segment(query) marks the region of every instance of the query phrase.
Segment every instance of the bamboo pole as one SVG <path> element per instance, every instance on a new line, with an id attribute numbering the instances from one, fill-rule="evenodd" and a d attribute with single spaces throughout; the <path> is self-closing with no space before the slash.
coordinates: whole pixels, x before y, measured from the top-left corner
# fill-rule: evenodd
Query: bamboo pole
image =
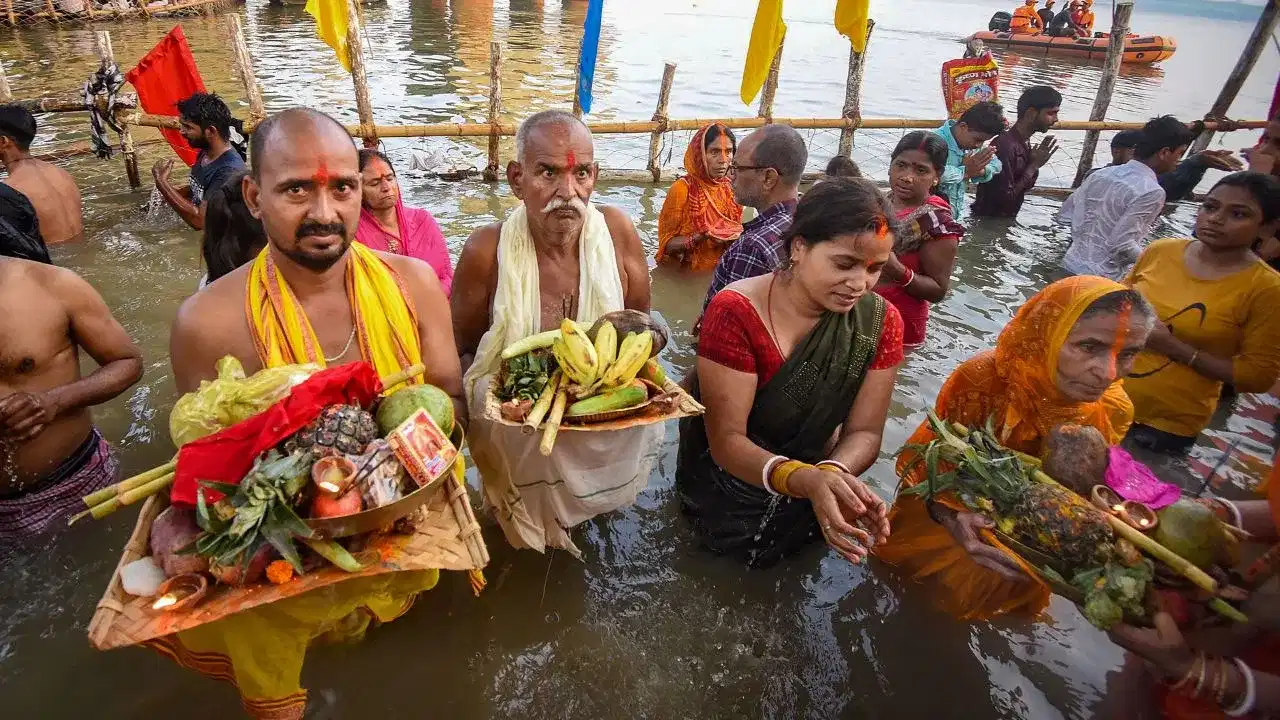
<path id="1" fill-rule="evenodd" d="M 128 124 L 120 123 L 120 137 L 123 160 L 130 187 L 135 190 L 141 187 L 141 181 L 136 150 L 133 141 L 132 133 Z M 115 63 L 114 54 L 109 31 L 96 31 L 95 36 L 99 55 L 104 68 Z M 117 110 L 115 119 L 118 123 L 124 114 L 125 110 Z"/>
<path id="2" fill-rule="evenodd" d="M 0 102 L 9 103 L 12 99 L 12 93 L 5 70 L 4 71 L 3 62 L 0 62 Z"/>
<path id="3" fill-rule="evenodd" d="M 27 100 L 17 100 L 10 98 L 9 101 L 24 108 L 33 113 L 82 112 L 86 110 L 82 94 L 45 97 Z M 116 97 L 116 107 L 127 109 L 137 109 L 137 104 L 136 96 L 132 94 L 121 94 Z M 98 97 L 96 101 L 98 107 L 105 111 L 107 107 L 105 98 Z"/>
<path id="4" fill-rule="evenodd" d="M 490 93 L 487 120 L 490 127 L 488 146 L 488 163 L 484 172 L 484 178 L 486 182 L 496 182 L 499 176 L 500 164 L 499 152 L 500 146 L 500 134 L 496 131 L 500 123 L 501 101 L 501 79 L 502 47 L 500 42 L 490 41 Z"/>
<path id="5" fill-rule="evenodd" d="M 858 53 L 851 46 L 844 104 L 842 110 L 842 117 L 854 121 L 854 126 L 849 128 L 842 128 L 838 145 L 838 154 L 848 157 L 852 155 L 853 135 L 861 118 L 860 107 L 860 95 L 864 76 L 866 53 L 865 48 L 869 47 L 869 43 L 875 23 L 868 19 L 866 39 L 868 44 L 864 46 L 864 52 Z"/>
<path id="6" fill-rule="evenodd" d="M 1246 46 L 1206 117 L 1211 118 L 1221 118 L 1225 117 L 1237 95 L 1253 69 L 1260 56 L 1264 51 L 1277 26 L 1277 22 L 1280 17 L 1280 0 L 1269 0 L 1263 10 Z M 1206 129 L 1192 145 L 1192 152 L 1204 151 L 1212 140 L 1214 133 Z"/>
<path id="7" fill-rule="evenodd" d="M 1133 0 L 1118 0 L 1115 6 L 1108 50 L 1095 102 L 1090 114 L 1090 121 L 1103 121 L 1114 91 L 1124 53 L 1125 41 L 1129 31 L 1129 23 L 1133 8 Z M 1089 130 L 1086 135 L 1080 157 L 1077 172 L 1072 185 L 1078 188 L 1093 165 L 1099 134 L 1098 130 Z"/>
<path id="8" fill-rule="evenodd" d="M 758 117 L 766 119 L 766 124 L 773 123 L 773 105 L 778 83 L 780 68 L 785 40 L 785 30 L 783 36 L 780 40 L 778 47 L 773 59 L 761 93 L 761 99 L 758 112 Z"/>
<path id="9" fill-rule="evenodd" d="M 261 89 L 255 77 L 252 57 L 249 51 L 240 19 L 238 14 L 229 14 L 229 32 L 234 58 L 234 63 L 246 91 L 246 97 L 249 104 L 249 116 L 251 121 L 259 122 L 267 117 Z"/>
<path id="10" fill-rule="evenodd" d="M 45 0 L 46 10 L 51 19 L 55 23 L 59 23 L 59 17 L 58 12 L 54 4 L 53 0 Z"/>
<path id="11" fill-rule="evenodd" d="M 371 148 L 377 147 L 379 134 L 375 124 L 368 86 L 361 34 L 360 12 L 354 0 L 347 0 L 348 16 L 347 41 L 349 58 L 356 95 L 357 110 L 360 121 L 360 129 L 358 136 L 363 137 L 364 147 Z"/>
<path id="12" fill-rule="evenodd" d="M 12 28 L 17 26 L 17 19 L 14 7 L 14 0 L 5 0 L 6 10 L 9 24 Z"/>
<path id="13" fill-rule="evenodd" d="M 575 63 L 575 71 L 572 95 L 572 114 L 576 117 L 581 118 L 583 113 L 580 103 L 578 90 L 580 81 L 581 65 L 580 52 L 579 58 Z"/>
<path id="14" fill-rule="evenodd" d="M 662 134 L 665 130 L 668 122 L 667 116 L 670 96 L 676 68 L 676 63 L 665 63 L 657 106 L 652 121 L 660 126 L 651 132 L 647 168 L 651 174 L 653 182 L 659 182 L 661 174 L 661 170 L 659 158 L 662 144 Z"/>

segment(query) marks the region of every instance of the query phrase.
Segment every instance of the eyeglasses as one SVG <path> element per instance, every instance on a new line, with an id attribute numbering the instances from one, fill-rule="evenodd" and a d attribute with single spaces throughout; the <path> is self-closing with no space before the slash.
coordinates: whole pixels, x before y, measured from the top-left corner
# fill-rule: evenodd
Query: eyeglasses
<path id="1" fill-rule="evenodd" d="M 777 171 L 775 167 L 763 165 L 759 166 L 739 165 L 735 163 L 731 163 L 728 169 L 728 174 L 733 175 L 737 174 L 739 171 L 760 170 L 765 170 L 772 169 Z"/>

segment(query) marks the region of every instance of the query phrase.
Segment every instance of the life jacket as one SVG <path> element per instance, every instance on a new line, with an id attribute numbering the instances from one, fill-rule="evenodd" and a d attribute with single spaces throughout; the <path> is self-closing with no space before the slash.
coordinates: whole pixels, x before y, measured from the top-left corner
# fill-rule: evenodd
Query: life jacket
<path id="1" fill-rule="evenodd" d="M 1042 26 L 1040 18 L 1035 9 L 1031 6 L 1025 5 L 1016 9 L 1012 16 L 1010 24 L 1010 32 L 1017 34 L 1027 34 L 1034 33 L 1040 30 Z"/>

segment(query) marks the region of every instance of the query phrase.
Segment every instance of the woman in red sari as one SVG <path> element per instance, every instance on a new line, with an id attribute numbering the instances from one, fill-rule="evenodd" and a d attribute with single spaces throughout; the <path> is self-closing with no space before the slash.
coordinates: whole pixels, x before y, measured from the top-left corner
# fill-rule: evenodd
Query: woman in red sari
<path id="1" fill-rule="evenodd" d="M 427 210 L 406 206 L 403 201 L 395 172 L 386 156 L 377 150 L 364 149 L 359 152 L 359 167 L 362 176 L 363 204 L 355 240 L 372 249 L 414 257 L 430 264 L 435 271 L 447 298 L 451 295 L 453 268 L 444 236 L 434 218 Z"/>

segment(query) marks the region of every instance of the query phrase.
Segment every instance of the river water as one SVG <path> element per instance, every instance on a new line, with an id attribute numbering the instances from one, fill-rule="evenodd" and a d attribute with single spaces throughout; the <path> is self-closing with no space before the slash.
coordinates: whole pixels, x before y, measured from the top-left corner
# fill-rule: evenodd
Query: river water
<path id="1" fill-rule="evenodd" d="M 926 592 L 902 584 L 882 566 L 853 567 L 819 547 L 772 570 L 749 572 L 698 551 L 679 515 L 673 489 L 675 425 L 664 454 L 639 503 L 576 530 L 585 560 L 512 551 L 490 527 L 490 587 L 474 599 L 463 576 L 448 576 L 405 617 L 356 646 L 313 650 L 304 674 L 313 717 L 785 717 L 1092 718 L 1120 653 L 1066 604 L 1056 600 L 1047 622 L 963 625 L 931 610 Z M 84 630 L 135 520 L 130 510 L 37 544 L 4 547 L 0 577 L 0 703 L 8 717 L 232 717 L 239 712 L 234 692 L 141 650 L 93 651 Z M 585 2 L 394 0 L 366 7 L 370 83 L 377 120 L 385 124 L 482 120 L 487 109 L 490 36 L 504 43 L 503 104 L 508 117 L 568 105 Z M 166 354 L 173 312 L 201 276 L 195 237 L 170 216 L 147 217 L 149 187 L 130 193 L 120 163 L 81 158 L 69 164 L 84 188 L 88 241 L 52 253 L 95 285 L 147 355 L 142 383 L 94 413 L 131 474 L 168 459 L 167 414 L 175 398 Z M 747 116 L 736 91 L 753 5 L 739 0 L 611 0 L 606 7 L 596 87 L 595 119 L 646 119 L 652 114 L 663 61 L 679 63 L 669 114 L 675 117 Z M 979 222 L 962 243 L 952 295 L 935 309 L 928 342 L 903 367 L 884 439 L 884 458 L 868 474 L 880 492 L 893 493 L 891 458 L 956 363 L 987 347 L 1021 301 L 1052 279 L 1069 235 L 1051 220 L 1057 204 L 1033 196 L 1016 223 Z M 1002 2 L 877 1 L 862 109 L 867 117 L 940 117 L 937 66 L 961 52 L 957 39 L 981 28 Z M 1252 28 L 1251 13 L 1232 8 L 1244 21 L 1159 14 L 1145 7 L 1188 3 L 1140 3 L 1135 30 L 1180 37 L 1179 53 L 1159 68 L 1124 68 L 1108 118 L 1138 121 L 1160 111 L 1193 118 L 1206 111 Z M 351 85 L 298 6 L 276 7 L 253 0 L 240 12 L 269 108 L 307 104 L 356 121 Z M 409 201 L 435 213 L 455 253 L 471 228 L 501 218 L 515 202 L 505 186 L 443 182 L 405 168 L 483 167 L 485 153 L 479 143 L 438 139 L 388 141 Z M 789 29 L 774 115 L 834 118 L 842 105 L 848 46 L 830 26 L 831 0 L 789 5 Z M 92 34 L 81 27 L 0 30 L 0 56 L 18 98 L 75 92 L 95 66 Z M 1003 93 L 1010 103 L 1027 84 L 1050 83 L 1064 90 L 1063 119 L 1086 119 L 1100 66 L 1001 53 Z M 655 268 L 653 304 L 674 328 L 676 341 L 663 358 L 680 373 L 693 362 L 688 333 L 708 278 Z M 207 86 L 243 107 L 243 93 L 232 73 L 224 18 L 216 16 L 182 21 Z M 1207 463 L 1220 455 L 1212 445 L 1249 435 L 1227 474 L 1241 488 L 1268 454 L 1256 421 L 1222 418 L 1198 452 Z M 653 248 L 664 187 L 607 185 L 599 199 L 628 209 Z M 160 22 L 107 23 L 122 67 L 131 67 L 172 25 Z M 1264 117 L 1280 62 L 1269 50 L 1231 110 L 1234 117 Z M 647 137 L 600 138 L 597 158 L 608 167 L 644 167 Z M 880 178 L 897 131 L 859 132 L 855 156 L 869 174 Z M 52 150 L 87 136 L 84 115 L 42 118 L 41 150 Z M 1064 146 L 1041 183 L 1068 185 L 1079 153 L 1079 133 L 1060 133 Z M 1173 207 L 1157 229 L 1162 236 L 1188 232 L 1194 208 Z M 807 132 L 814 167 L 835 153 L 835 135 Z M 664 163 L 679 166 L 688 133 L 665 137 Z M 1227 136 L 1224 147 L 1252 145 L 1255 132 Z M 143 168 L 164 155 L 159 146 L 145 146 Z"/>

